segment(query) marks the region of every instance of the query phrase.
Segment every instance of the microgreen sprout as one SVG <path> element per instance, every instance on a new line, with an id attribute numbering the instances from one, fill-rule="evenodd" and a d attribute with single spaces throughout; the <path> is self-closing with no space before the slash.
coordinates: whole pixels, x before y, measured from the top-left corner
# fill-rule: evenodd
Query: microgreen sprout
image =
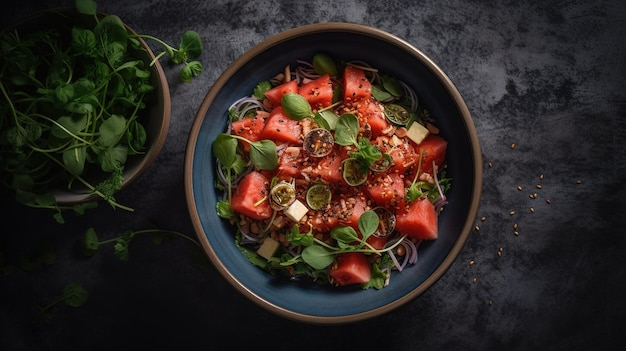
<path id="1" fill-rule="evenodd" d="M 78 283 L 70 283 L 65 286 L 61 296 L 44 306 L 37 306 L 39 311 L 33 318 L 33 323 L 41 321 L 48 322 L 52 319 L 52 315 L 48 311 L 53 307 L 61 303 L 71 307 L 79 307 L 86 303 L 88 296 L 88 292 L 82 284 Z"/>
<path id="2" fill-rule="evenodd" d="M 154 243 L 159 244 L 165 239 L 170 236 L 183 238 L 192 242 L 199 248 L 201 244 L 187 235 L 177 231 L 154 228 L 133 231 L 129 230 L 124 231 L 121 235 L 110 239 L 100 241 L 100 240 L 94 228 L 90 227 L 85 232 L 82 237 L 82 252 L 87 256 L 91 256 L 95 254 L 102 245 L 113 244 L 114 248 L 114 255 L 123 261 L 127 261 L 129 258 L 129 248 L 132 241 L 136 236 L 141 235 L 152 234 Z"/>

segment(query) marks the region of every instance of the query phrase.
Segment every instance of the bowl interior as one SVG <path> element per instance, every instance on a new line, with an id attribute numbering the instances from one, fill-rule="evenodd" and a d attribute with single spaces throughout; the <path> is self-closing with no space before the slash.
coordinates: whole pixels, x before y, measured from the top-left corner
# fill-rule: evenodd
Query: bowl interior
<path id="1" fill-rule="evenodd" d="M 168 82 L 160 63 L 156 61 L 150 66 L 155 56 L 146 42 L 142 38 L 137 38 L 145 50 L 132 50 L 131 54 L 138 59 L 142 60 L 151 72 L 150 82 L 156 89 L 146 101 L 147 107 L 141 113 L 140 120 L 146 130 L 147 138 L 144 154 L 129 157 L 125 163 L 123 189 L 135 180 L 152 164 L 163 147 L 169 127 L 171 112 L 171 102 Z M 61 40 L 69 40 L 72 26 L 77 25 L 92 29 L 96 22 L 93 17 L 81 14 L 72 8 L 57 8 L 37 12 L 27 16 L 10 26 L 10 30 L 16 29 L 21 34 L 31 33 L 39 30 L 54 29 L 62 33 L 68 33 L 68 37 Z M 98 199 L 97 195 L 89 195 L 87 189 L 77 186 L 71 191 L 64 188 L 55 189 L 53 192 L 58 204 L 64 204 L 78 203 Z M 106 174 L 92 171 L 88 177 L 91 182 L 96 183 L 106 178 Z M 127 26 L 128 33 L 137 34 L 134 30 Z"/>
<path id="2" fill-rule="evenodd" d="M 475 129 L 469 113 L 460 95 L 445 74 L 429 59 L 405 41 L 380 30 L 349 23 L 323 23 L 300 27 L 278 34 L 253 48 L 233 63 L 220 77 L 209 91 L 199 110 L 189 136 L 185 165 L 185 187 L 190 214 L 197 234 L 212 261 L 222 274 L 236 289 L 256 303 L 272 312 L 287 318 L 310 323 L 334 324 L 355 321 L 375 316 L 396 308 L 420 295 L 446 271 L 464 245 L 476 214 L 481 190 L 481 156 Z M 335 57 L 362 60 L 404 81 L 417 92 L 420 102 L 434 116 L 443 136 L 449 142 L 447 154 L 447 175 L 453 179 L 453 185 L 448 194 L 450 203 L 441 214 L 439 221 L 439 239 L 420 245 L 418 264 L 392 274 L 390 285 L 380 290 L 371 289 L 363 290 L 358 287 L 325 287 L 305 282 L 291 282 L 282 277 L 274 277 L 250 264 L 234 245 L 234 229 L 224 220 L 218 217 L 215 210 L 217 195 L 214 189 L 215 161 L 211 151 L 212 142 L 218 134 L 225 130 L 228 106 L 239 97 L 249 95 L 258 82 L 271 77 L 299 59 L 309 60 L 318 51 L 324 51 Z"/>

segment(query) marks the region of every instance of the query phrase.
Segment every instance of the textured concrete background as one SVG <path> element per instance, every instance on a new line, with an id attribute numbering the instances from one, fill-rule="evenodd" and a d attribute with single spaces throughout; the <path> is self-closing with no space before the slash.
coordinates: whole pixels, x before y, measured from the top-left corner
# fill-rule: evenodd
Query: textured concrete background
<path id="1" fill-rule="evenodd" d="M 133 187 L 122 192 L 117 199 L 137 209 L 133 215 L 104 207 L 59 226 L 44 214 L 15 205 L 9 194 L 2 194 L 0 249 L 3 267 L 16 267 L 14 272 L 0 275 L 0 350 L 101 350 L 137 345 L 167 349 L 224 349 L 231 346 L 281 350 L 293 349 L 482 350 L 603 350 L 626 340 L 621 326 L 625 322 L 626 244 L 624 239 L 626 182 L 626 2 L 614 0 L 586 1 L 393 1 L 187 1 L 181 0 L 99 1 L 99 10 L 118 15 L 134 29 L 175 43 L 186 28 L 198 31 L 204 40 L 203 75 L 191 84 L 177 83 L 176 70 L 165 67 L 172 88 L 172 121 L 165 147 L 155 163 Z M 183 162 L 188 132 L 203 97 L 222 71 L 247 49 L 273 35 L 299 25 L 326 21 L 346 21 L 374 26 L 405 39 L 428 55 L 447 73 L 463 95 L 476 124 L 484 157 L 484 186 L 477 226 L 459 257 L 442 279 L 416 300 L 385 316 L 352 325 L 328 327 L 302 325 L 271 315 L 237 294 L 212 268 L 195 263 L 192 243 L 179 238 L 156 246 L 148 237 L 135 239 L 128 262 L 119 261 L 108 246 L 89 259 L 77 252 L 79 236 L 92 225 L 102 238 L 112 238 L 127 229 L 142 229 L 151 224 L 193 235 L 184 198 Z M 87 304 L 78 308 L 55 306 L 50 324 L 32 325 L 36 307 L 55 300 L 68 282 L 79 281 L 90 291 Z M 5 23 L 33 10 L 59 5 L 73 6 L 71 1 L 23 1 L 3 6 L 0 19 Z M 56 262 L 27 269 L 23 266 L 39 239 L 49 239 L 56 250 Z M 513 235 L 512 223 L 518 223 L 519 236 Z M 527 196 L 536 190 L 538 199 Z"/>

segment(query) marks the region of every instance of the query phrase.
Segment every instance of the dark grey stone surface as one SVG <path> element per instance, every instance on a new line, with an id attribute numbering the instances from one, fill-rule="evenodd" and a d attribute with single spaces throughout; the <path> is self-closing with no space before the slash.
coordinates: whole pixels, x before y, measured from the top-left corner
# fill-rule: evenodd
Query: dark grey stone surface
<path id="1" fill-rule="evenodd" d="M 117 199 L 137 209 L 131 214 L 102 207 L 59 226 L 45 214 L 18 206 L 2 191 L 0 250 L 15 272 L 0 275 L 0 350 L 94 350 L 137 347 L 183 350 L 241 348 L 278 349 L 497 350 L 611 350 L 625 340 L 626 307 L 624 285 L 626 281 L 625 203 L 626 189 L 626 2 L 614 0 L 586 1 L 377 1 L 361 0 L 325 2 L 295 1 L 186 1 L 180 0 L 100 1 L 100 11 L 116 14 L 137 31 L 175 42 L 186 28 L 198 31 L 205 41 L 204 74 L 191 84 L 178 83 L 175 70 L 166 66 L 172 97 L 172 120 L 166 144 L 155 164 L 130 188 L 120 193 Z M 197 264 L 192 257 L 194 245 L 180 238 L 155 246 L 147 236 L 135 239 L 128 262 L 118 261 L 109 245 L 92 257 L 83 257 L 78 250 L 78 238 L 92 225 L 102 238 L 111 238 L 128 229 L 143 229 L 151 224 L 193 235 L 184 197 L 183 164 L 187 136 L 197 109 L 210 86 L 232 61 L 254 45 L 279 32 L 299 25 L 327 21 L 346 21 L 374 26 L 403 38 L 432 58 L 450 77 L 465 98 L 479 134 L 484 160 L 484 188 L 476 226 L 461 254 L 443 278 L 418 299 L 384 316 L 351 325 L 327 327 L 302 325 L 271 315 L 239 295 L 213 268 Z M 78 309 L 60 305 L 53 308 L 51 323 L 34 325 L 30 322 L 37 308 L 58 298 L 67 282 L 80 282 L 90 291 L 87 303 Z M 2 5 L 1 21 L 10 21 L 27 12 L 72 1 L 19 1 Z M 57 261 L 25 270 L 20 267 L 41 238 L 51 240 Z M 513 234 L 513 224 L 518 223 L 519 236 Z M 528 196 L 537 191 L 537 200 Z"/>

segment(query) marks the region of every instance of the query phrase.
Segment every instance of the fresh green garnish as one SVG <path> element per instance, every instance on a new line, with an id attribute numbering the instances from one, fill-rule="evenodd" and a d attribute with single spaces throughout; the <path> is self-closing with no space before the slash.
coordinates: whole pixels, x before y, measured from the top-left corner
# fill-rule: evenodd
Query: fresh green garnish
<path id="1" fill-rule="evenodd" d="M 201 63 L 189 60 L 198 56 L 202 50 L 202 44 L 197 33 L 189 31 L 183 34 L 180 48 L 176 49 L 153 37 L 144 35 L 135 36 L 128 32 L 120 18 L 114 15 L 98 17 L 94 0 L 76 0 L 76 8 L 80 13 L 94 16 L 94 25 L 90 28 L 75 26 L 66 34 L 59 28 L 26 33 L 8 31 L 0 33 L 0 113 L 4 116 L 0 124 L 0 158 L 3 162 L 0 171 L 0 182 L 14 191 L 18 202 L 31 207 L 51 209 L 57 222 L 64 223 L 63 210 L 73 210 L 77 215 L 95 206 L 95 201 L 71 206 L 58 205 L 53 190 L 65 188 L 95 195 L 109 203 L 112 207 L 132 211 L 133 209 L 118 203 L 113 196 L 122 187 L 124 167 L 128 158 L 145 153 L 148 137 L 142 121 L 143 112 L 155 99 L 148 65 L 137 58 L 136 52 L 146 52 L 137 37 L 154 39 L 163 45 L 173 63 L 184 64 L 181 74 L 182 81 L 187 81 L 201 73 Z M 87 175 L 102 173 L 95 184 Z"/>
<path id="2" fill-rule="evenodd" d="M 358 162 L 357 167 L 360 172 L 361 173 L 366 175 L 371 165 L 382 157 L 382 154 L 376 146 L 371 144 L 368 138 L 362 137 L 358 137 L 359 127 L 359 123 L 357 117 L 353 114 L 348 113 L 341 115 L 335 129 L 335 142 L 340 145 L 344 146 L 355 145 L 358 151 L 350 152 L 351 157 Z"/>
<path id="3" fill-rule="evenodd" d="M 338 72 L 337 67 L 333 58 L 329 55 L 325 53 L 318 53 L 313 56 L 312 63 L 314 69 L 317 73 L 321 75 L 328 74 L 331 76 L 337 76 Z"/>

